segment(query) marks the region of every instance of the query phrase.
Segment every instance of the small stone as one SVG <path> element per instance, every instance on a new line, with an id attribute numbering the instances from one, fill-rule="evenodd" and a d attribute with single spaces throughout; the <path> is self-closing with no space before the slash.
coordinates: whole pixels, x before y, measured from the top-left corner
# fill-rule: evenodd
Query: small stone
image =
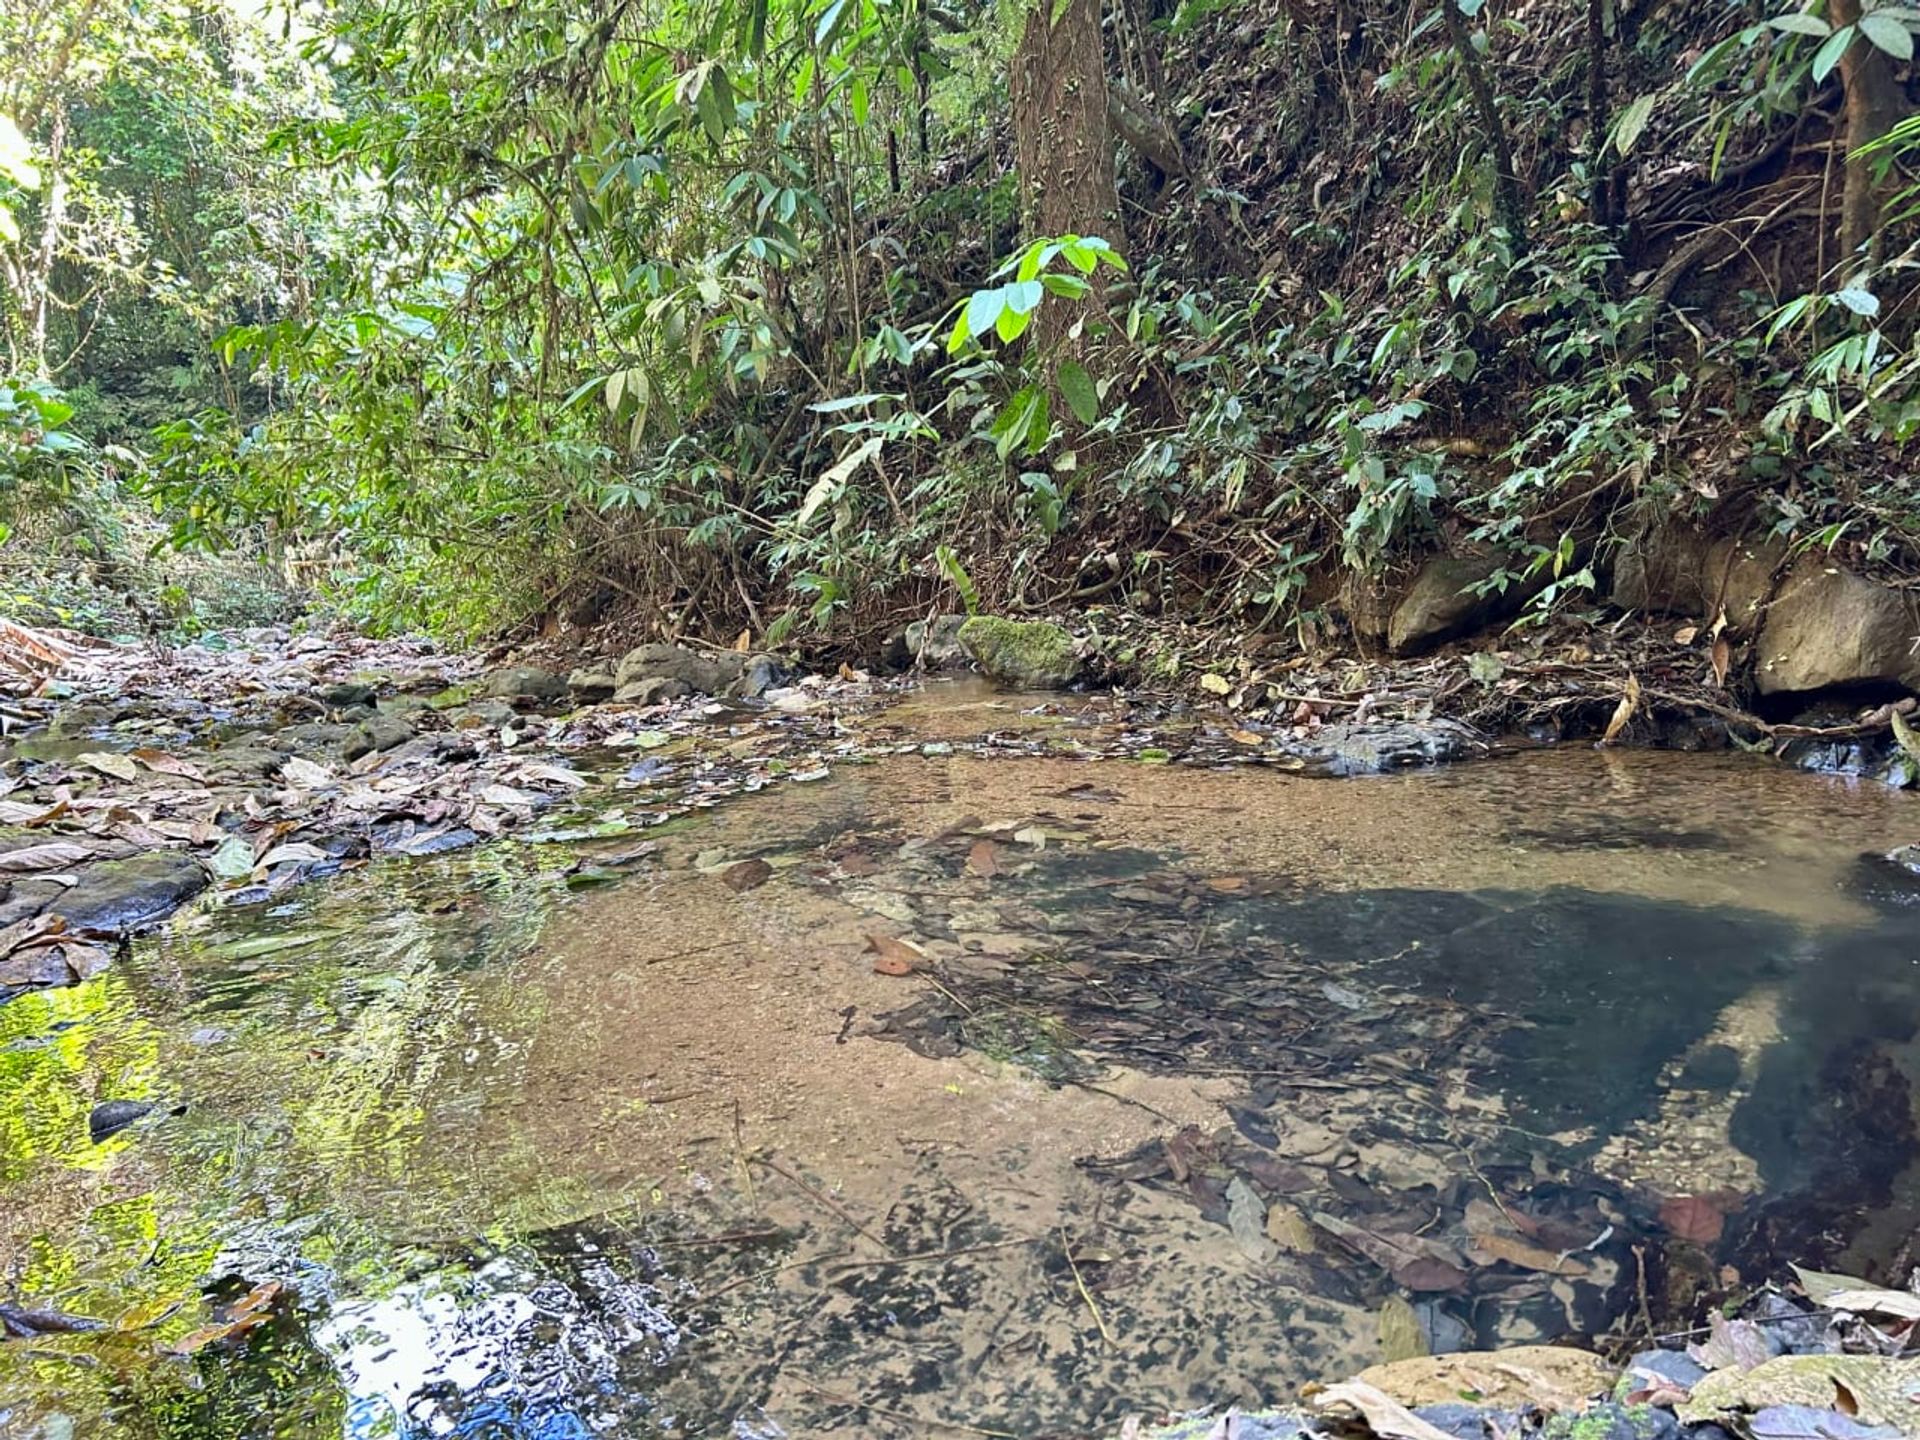
<path id="1" fill-rule="evenodd" d="M 189 855 L 168 851 L 157 851 L 124 859 L 99 862 L 81 872 L 80 880 L 52 908 L 65 918 L 70 930 L 115 933 L 135 929 L 162 919 L 207 886 L 209 878 L 202 866 Z"/>
<path id="2" fill-rule="evenodd" d="M 364 706 L 371 706 L 375 703 L 377 692 L 374 686 L 363 682 L 343 681 L 321 688 L 316 697 L 331 709 L 342 709 Z"/>
<path id="3" fill-rule="evenodd" d="M 414 735 L 414 728 L 403 716 L 382 712 L 377 712 L 359 726 L 360 732 L 372 751 L 382 752 L 394 749 L 412 739 Z"/>
<path id="4" fill-rule="evenodd" d="M 960 632 L 967 623 L 968 616 L 948 614 L 912 622 L 906 626 L 900 638 L 901 644 L 898 652 L 903 656 L 902 665 L 915 664 L 926 670 L 938 670 L 964 667 L 970 656 L 960 640 Z"/>
<path id="5" fill-rule="evenodd" d="M 95 1105 L 89 1114 L 88 1126 L 91 1143 L 97 1145 L 155 1110 L 156 1106 L 151 1102 L 128 1100 L 114 1100 Z"/>

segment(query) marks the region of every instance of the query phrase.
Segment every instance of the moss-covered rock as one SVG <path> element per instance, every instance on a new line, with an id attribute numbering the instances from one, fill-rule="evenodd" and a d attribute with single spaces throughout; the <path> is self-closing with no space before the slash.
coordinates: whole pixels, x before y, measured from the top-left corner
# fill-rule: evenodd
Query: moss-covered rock
<path id="1" fill-rule="evenodd" d="M 1078 676 L 1082 662 L 1073 638 L 1061 627 L 1044 621 L 1018 622 L 990 616 L 972 616 L 960 628 L 957 637 L 962 648 L 989 676 L 1011 687 L 1037 689 L 1064 688 Z"/>

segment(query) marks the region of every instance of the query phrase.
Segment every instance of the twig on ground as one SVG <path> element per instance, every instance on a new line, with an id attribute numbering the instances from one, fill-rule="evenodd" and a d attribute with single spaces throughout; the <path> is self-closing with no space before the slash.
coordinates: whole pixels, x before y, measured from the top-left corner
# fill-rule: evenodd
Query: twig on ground
<path id="1" fill-rule="evenodd" d="M 1080 1294 L 1092 1315 L 1103 1341 L 1110 1347 L 1114 1345 L 1114 1339 L 1096 1302 L 1081 1273 L 1074 1256 L 1071 1238 L 1063 1227 L 1060 1232 L 1064 1253 Z"/>
<path id="2" fill-rule="evenodd" d="M 815 1201 L 851 1227 L 860 1235 L 891 1255 L 896 1253 L 891 1245 L 870 1230 L 842 1207 L 778 1162 L 763 1156 L 755 1161 L 790 1181 Z"/>

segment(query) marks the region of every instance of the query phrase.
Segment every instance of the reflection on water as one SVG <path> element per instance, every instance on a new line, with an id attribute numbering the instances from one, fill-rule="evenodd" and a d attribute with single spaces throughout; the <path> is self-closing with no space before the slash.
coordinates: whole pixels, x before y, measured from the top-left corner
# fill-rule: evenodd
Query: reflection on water
<path id="1" fill-rule="evenodd" d="M 1913 839 L 1909 800 L 1733 760 L 1564 753 L 1346 784 L 1112 763 L 906 755 L 727 807 L 667 845 L 661 864 L 596 895 L 566 891 L 564 846 L 512 847 L 370 869 L 261 908 L 196 915 L 85 986 L 23 995 L 0 1012 L 0 1297 L 96 1319 L 109 1330 L 0 1344 L 0 1434 L 154 1437 L 888 1434 L 899 1414 L 1030 1434 L 1109 1427 L 1130 1410 L 1283 1397 L 1299 1382 L 1376 1359 L 1380 1305 L 1404 1295 L 1437 1346 L 1596 1330 L 1631 1309 L 1635 1244 L 1691 1274 L 1821 1256 L 1870 1268 L 1907 1242 L 1920 1156 L 1911 1093 L 1920 1069 L 1920 963 L 1908 880 L 1858 857 Z M 872 936 L 910 936 L 940 981 L 876 973 Z M 265 1281 L 287 1287 L 257 1328 L 204 1337 Z M 1725 1233 L 1677 1237 L 1663 1205 L 1705 1194 Z M 151 1101 L 154 1111 L 97 1145 L 87 1116 L 106 1100 Z M 763 886 L 735 889 L 725 867 L 751 855 L 774 865 Z M 1495 1244 L 1502 1211 L 1525 1214 L 1536 1235 Z"/>

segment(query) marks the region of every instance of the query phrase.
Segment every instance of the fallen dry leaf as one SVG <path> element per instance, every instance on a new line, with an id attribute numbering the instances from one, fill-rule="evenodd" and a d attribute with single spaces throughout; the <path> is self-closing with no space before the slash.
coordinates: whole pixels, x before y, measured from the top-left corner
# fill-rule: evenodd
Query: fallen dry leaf
<path id="1" fill-rule="evenodd" d="M 991 878 L 1000 873 L 998 846 L 991 840 L 981 839 L 974 842 L 970 848 L 965 867 L 971 874 L 983 878 Z"/>
<path id="2" fill-rule="evenodd" d="M 131 755 L 153 771 L 204 783 L 206 779 L 204 772 L 190 762 L 183 760 L 159 750 L 150 748 L 138 748 Z"/>
<path id="3" fill-rule="evenodd" d="M 1724 1229 L 1725 1213 L 1711 1198 L 1704 1196 L 1683 1196 L 1669 1199 L 1659 1210 L 1659 1219 L 1676 1238 L 1704 1245 L 1716 1244 Z"/>
<path id="4" fill-rule="evenodd" d="M 1475 1237 L 1469 1246 L 1469 1255 L 1482 1263 L 1504 1263 L 1544 1273 L 1573 1276 L 1584 1276 L 1590 1267 L 1569 1256 L 1562 1256 L 1544 1248 L 1513 1237 L 1496 1234 L 1483 1234 Z"/>
<path id="5" fill-rule="evenodd" d="M 56 869 L 67 865 L 81 863 L 93 857 L 94 852 L 86 847 L 69 842 L 56 841 L 0 853 L 0 872 L 32 872 Z"/>
<path id="6" fill-rule="evenodd" d="M 879 934 L 868 934 L 866 947 L 877 956 L 873 963 L 874 973 L 898 977 L 909 975 L 926 962 L 927 956 L 918 946 L 903 938 Z"/>
<path id="7" fill-rule="evenodd" d="M 237 1337 L 271 1319 L 271 1307 L 284 1288 L 279 1282 L 269 1281 L 257 1287 L 239 1300 L 216 1311 L 216 1322 L 193 1331 L 168 1347 L 175 1355 L 192 1355 L 209 1344 Z"/>
<path id="8" fill-rule="evenodd" d="M 280 774 L 287 783 L 302 789 L 319 789 L 331 784 L 334 778 L 333 772 L 326 767 L 298 756 L 290 758 L 283 763 Z"/>
<path id="9" fill-rule="evenodd" d="M 1356 1380 L 1327 1388 L 1314 1397 L 1315 1406 L 1324 1410 L 1344 1404 L 1358 1411 L 1379 1440 L 1451 1440 L 1447 1433 L 1415 1415 L 1374 1386 Z"/>
<path id="10" fill-rule="evenodd" d="M 1637 710 L 1641 696 L 1641 689 L 1636 676 L 1629 671 L 1624 692 L 1609 721 L 1600 743 L 1604 745 L 1613 743 L 1624 730 Z"/>

